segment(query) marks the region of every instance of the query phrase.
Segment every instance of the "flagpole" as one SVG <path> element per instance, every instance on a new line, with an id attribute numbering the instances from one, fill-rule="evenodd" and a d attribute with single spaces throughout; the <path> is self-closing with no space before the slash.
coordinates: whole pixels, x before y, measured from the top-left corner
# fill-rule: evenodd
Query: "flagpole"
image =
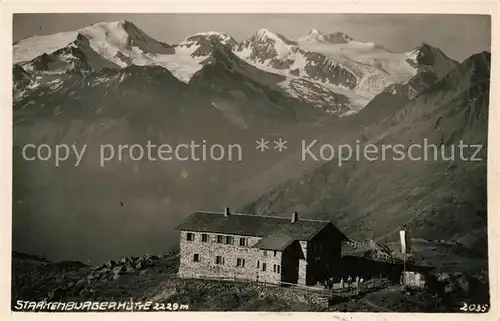
<path id="1" fill-rule="evenodd" d="M 403 262 L 404 260 L 403 269 L 403 273 L 407 272 L 406 271 L 406 252 L 404 252 L 403 255 Z"/>
<path id="2" fill-rule="evenodd" d="M 406 233 L 406 228 L 404 227 L 405 228 L 400 231 L 401 249 L 403 256 L 403 268 L 402 279 L 403 287 L 406 283 L 406 259 L 407 245 L 408 245 L 406 241 L 407 236 Z"/>

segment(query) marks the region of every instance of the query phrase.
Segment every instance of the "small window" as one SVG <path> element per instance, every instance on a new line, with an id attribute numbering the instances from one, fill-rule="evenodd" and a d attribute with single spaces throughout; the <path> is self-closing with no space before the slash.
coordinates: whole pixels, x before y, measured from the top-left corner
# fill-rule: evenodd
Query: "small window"
<path id="1" fill-rule="evenodd" d="M 201 234 L 201 241 L 205 243 L 208 242 L 208 234 Z"/>
<path id="2" fill-rule="evenodd" d="M 278 256 L 277 255 L 277 251 L 274 251 L 273 254 L 274 257 Z"/>
<path id="3" fill-rule="evenodd" d="M 186 235 L 186 240 L 189 241 L 194 241 L 194 233 L 192 233 L 188 232 Z"/>
<path id="4" fill-rule="evenodd" d="M 276 272 L 277 270 L 277 265 L 275 264 L 273 264 L 273 272 Z"/>
<path id="5" fill-rule="evenodd" d="M 236 266 L 239 267 L 244 267 L 245 265 L 245 259 L 239 258 L 237 258 Z"/>
<path id="6" fill-rule="evenodd" d="M 215 263 L 218 264 L 224 264 L 224 258 L 221 256 L 216 256 L 216 260 Z"/>
<path id="7" fill-rule="evenodd" d="M 226 244 L 234 244 L 234 237 L 232 236 L 226 236 Z"/>
<path id="8" fill-rule="evenodd" d="M 223 243 L 223 239 L 224 239 L 223 235 L 217 235 L 217 243 Z"/>
<path id="9" fill-rule="evenodd" d="M 195 262 L 199 262 L 199 254 L 194 254 L 193 257 L 193 261 Z"/>
<path id="10" fill-rule="evenodd" d="M 239 245 L 242 246 L 246 246 L 247 244 L 247 239 L 245 238 L 240 238 L 239 241 Z"/>
<path id="11" fill-rule="evenodd" d="M 260 268 L 260 262 L 261 261 L 257 260 L 256 268 Z"/>
<path id="12" fill-rule="evenodd" d="M 267 267 L 267 264 L 266 263 L 262 263 L 262 271 L 266 271 Z"/>
<path id="13" fill-rule="evenodd" d="M 264 250 L 263 252 L 263 256 L 267 256 L 267 250 Z"/>
<path id="14" fill-rule="evenodd" d="M 277 265 L 277 273 L 280 274 L 280 265 Z"/>

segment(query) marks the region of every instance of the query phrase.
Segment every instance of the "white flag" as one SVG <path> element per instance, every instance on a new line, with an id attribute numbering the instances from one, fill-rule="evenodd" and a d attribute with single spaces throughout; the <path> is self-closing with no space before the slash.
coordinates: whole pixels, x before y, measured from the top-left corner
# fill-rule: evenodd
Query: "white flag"
<path id="1" fill-rule="evenodd" d="M 408 253 L 411 251 L 411 247 L 409 233 L 405 230 L 401 230 L 400 233 L 401 246 L 401 250 L 403 254 Z"/>
<path id="2" fill-rule="evenodd" d="M 404 255 L 406 252 L 406 243 L 405 232 L 406 231 L 402 230 L 401 229 L 400 234 L 401 247 L 401 251 Z"/>

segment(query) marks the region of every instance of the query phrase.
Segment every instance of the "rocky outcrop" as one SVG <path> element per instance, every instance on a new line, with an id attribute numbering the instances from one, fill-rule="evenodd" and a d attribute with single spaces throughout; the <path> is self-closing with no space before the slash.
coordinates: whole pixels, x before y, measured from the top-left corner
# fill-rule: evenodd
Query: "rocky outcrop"
<path id="1" fill-rule="evenodd" d="M 87 276 L 87 280 L 91 281 L 94 280 L 114 280 L 118 279 L 121 275 L 125 274 L 134 273 L 139 273 L 146 270 L 150 267 L 154 265 L 160 258 L 155 255 L 145 255 L 141 257 L 127 257 L 123 258 L 118 261 L 114 261 L 110 260 L 103 264 L 96 266 L 92 267 L 92 272 Z"/>
<path id="2" fill-rule="evenodd" d="M 49 290 L 40 300 L 56 301 L 71 297 L 86 297 L 91 296 L 96 292 L 96 288 L 99 288 L 100 284 L 115 281 L 125 275 L 141 275 L 147 273 L 151 268 L 159 266 L 163 262 L 160 256 L 147 254 L 140 257 L 125 257 L 117 261 L 110 260 L 102 264 L 94 266 L 87 270 L 88 272 L 81 275 L 80 279 L 65 277 L 63 274 L 52 282 L 58 285 Z M 169 253 L 163 257 L 169 257 L 173 255 Z"/>
<path id="3" fill-rule="evenodd" d="M 469 302 L 486 303 L 489 301 L 488 292 L 488 282 L 487 273 L 484 269 L 482 273 L 474 275 L 461 272 L 437 272 L 430 276 L 427 281 L 427 291 L 435 295 L 439 300 L 448 305 L 452 305 L 456 303 L 465 301 Z"/>

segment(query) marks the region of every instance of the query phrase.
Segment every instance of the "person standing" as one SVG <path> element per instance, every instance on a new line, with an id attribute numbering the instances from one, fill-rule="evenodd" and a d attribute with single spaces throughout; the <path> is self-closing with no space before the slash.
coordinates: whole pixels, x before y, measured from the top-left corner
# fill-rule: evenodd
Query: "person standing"
<path id="1" fill-rule="evenodd" d="M 340 288 L 342 292 L 344 288 L 344 281 L 343 277 L 341 277 L 340 282 Z"/>
<path id="2" fill-rule="evenodd" d="M 351 274 L 350 276 L 349 274 L 347 280 L 348 288 L 349 292 L 351 292 L 352 280 Z"/>

